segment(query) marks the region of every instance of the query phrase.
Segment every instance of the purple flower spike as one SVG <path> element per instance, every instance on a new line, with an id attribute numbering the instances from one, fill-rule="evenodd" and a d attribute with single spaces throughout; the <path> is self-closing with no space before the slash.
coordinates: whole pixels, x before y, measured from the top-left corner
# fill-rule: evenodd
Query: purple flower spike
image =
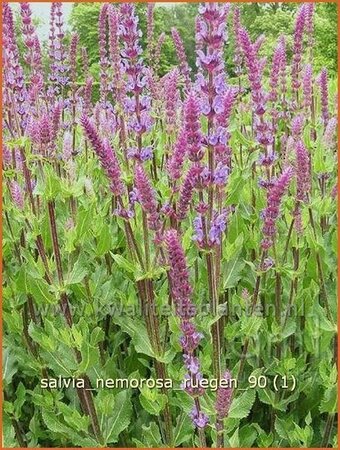
<path id="1" fill-rule="evenodd" d="M 285 54 L 284 42 L 281 36 L 274 51 L 271 71 L 270 78 L 270 84 L 271 90 L 269 96 L 270 101 L 276 102 L 278 97 L 278 87 L 280 71 L 282 70 L 282 66 L 284 61 L 284 52 Z"/>
<path id="2" fill-rule="evenodd" d="M 310 170 L 310 158 L 309 154 L 302 141 L 301 140 L 296 143 L 296 166 L 297 188 L 297 200 L 303 202 L 307 200 L 308 194 L 310 190 L 311 179 Z"/>
<path id="3" fill-rule="evenodd" d="M 185 51 L 183 42 L 179 33 L 176 28 L 172 28 L 171 32 L 176 51 L 178 60 L 179 62 L 179 68 L 182 75 L 184 79 L 186 88 L 188 91 L 190 88 L 191 83 L 190 76 L 190 70 Z"/>
<path id="4" fill-rule="evenodd" d="M 195 405 L 190 414 L 191 419 L 192 419 L 195 426 L 199 428 L 205 428 L 209 422 L 209 420 L 208 416 L 201 411 L 198 412 L 196 407 Z"/>
<path id="5" fill-rule="evenodd" d="M 179 200 L 178 205 L 177 216 L 179 220 L 183 220 L 186 216 L 189 210 L 190 204 L 195 186 L 198 173 L 198 166 L 193 165 L 188 171 L 181 187 Z"/>
<path id="6" fill-rule="evenodd" d="M 226 228 L 227 215 L 227 211 L 225 210 L 220 214 L 215 214 L 215 216 L 212 221 L 209 233 L 209 241 L 210 245 L 219 245 L 221 241 L 221 237 Z"/>
<path id="7" fill-rule="evenodd" d="M 187 142 L 185 130 L 182 130 L 175 144 L 173 152 L 167 164 L 167 168 L 169 175 L 172 180 L 176 180 L 180 178 L 182 173 L 182 168 L 184 160 L 186 153 L 186 148 Z"/>
<path id="8" fill-rule="evenodd" d="M 307 64 L 304 69 L 302 81 L 303 95 L 303 104 L 306 109 L 309 109 L 312 105 L 312 91 L 313 75 L 312 66 L 309 64 Z"/>
<path id="9" fill-rule="evenodd" d="M 178 81 L 179 73 L 177 69 L 175 69 L 170 72 L 166 75 L 164 82 L 165 109 L 166 115 L 166 122 L 168 134 L 172 132 L 176 129 L 176 116 L 180 99 L 178 89 Z"/>
<path id="10" fill-rule="evenodd" d="M 201 160 L 204 156 L 204 152 L 202 146 L 202 135 L 200 129 L 200 123 L 199 119 L 200 115 L 200 108 L 199 103 L 196 98 L 194 92 L 191 92 L 188 97 L 185 103 L 184 110 L 184 118 L 186 135 L 187 143 L 187 148 L 188 156 L 190 160 L 196 162 Z"/>
<path id="11" fill-rule="evenodd" d="M 144 211 L 146 212 L 149 226 L 151 230 L 158 230 L 160 227 L 159 214 L 157 208 L 157 202 L 155 197 L 155 193 L 152 187 L 149 179 L 144 169 L 141 165 L 137 165 L 135 169 L 135 186 L 137 190 L 140 203 Z"/>
<path id="12" fill-rule="evenodd" d="M 81 119 L 81 123 L 84 129 L 86 137 L 88 138 L 92 145 L 100 160 L 102 166 L 106 172 L 108 177 L 110 181 L 110 188 L 114 195 L 118 196 L 122 194 L 124 190 L 124 186 L 121 179 L 121 173 L 119 165 L 117 158 L 108 141 L 107 140 L 103 141 L 98 134 L 94 126 L 89 119 L 85 115 Z"/>
<path id="13" fill-rule="evenodd" d="M 294 35 L 293 52 L 292 69 L 291 73 L 292 83 L 292 90 L 295 94 L 300 86 L 300 77 L 302 53 L 303 37 L 303 33 L 305 28 L 306 22 L 306 5 L 302 4 L 299 9 L 297 15 L 295 26 Z"/>
<path id="14" fill-rule="evenodd" d="M 24 206 L 24 198 L 22 190 L 19 184 L 15 181 L 11 181 L 10 184 L 10 191 L 12 199 L 15 205 L 21 210 L 23 210 Z"/>
<path id="15" fill-rule="evenodd" d="M 319 79 L 320 90 L 321 102 L 321 107 L 322 119 L 325 127 L 327 125 L 329 118 L 328 94 L 328 74 L 327 69 L 323 68 L 320 74 Z"/>
<path id="16" fill-rule="evenodd" d="M 281 175 L 269 189 L 268 187 L 267 198 L 267 206 L 263 213 L 264 224 L 262 229 L 264 237 L 261 243 L 262 249 L 268 250 L 273 244 L 273 240 L 276 234 L 276 222 L 280 212 L 280 207 L 282 200 L 283 196 L 289 185 L 291 179 L 293 175 L 293 170 L 291 167 L 287 167 L 282 173 Z"/>
<path id="17" fill-rule="evenodd" d="M 231 381 L 231 373 L 228 371 L 226 371 L 221 379 L 226 386 L 220 386 L 217 392 L 215 407 L 217 415 L 217 419 L 221 421 L 222 420 L 227 417 L 230 409 L 233 392 L 231 385 L 230 387 Z"/>
<path id="18" fill-rule="evenodd" d="M 292 136 L 295 138 L 299 138 L 297 137 L 301 136 L 305 122 L 305 118 L 301 113 L 293 118 L 291 126 Z"/>
<path id="19" fill-rule="evenodd" d="M 335 139 L 334 139 L 336 135 L 337 122 L 338 122 L 336 117 L 334 117 L 329 120 L 323 135 L 322 140 L 323 143 L 326 148 L 331 149 L 336 146 L 335 145 Z"/>

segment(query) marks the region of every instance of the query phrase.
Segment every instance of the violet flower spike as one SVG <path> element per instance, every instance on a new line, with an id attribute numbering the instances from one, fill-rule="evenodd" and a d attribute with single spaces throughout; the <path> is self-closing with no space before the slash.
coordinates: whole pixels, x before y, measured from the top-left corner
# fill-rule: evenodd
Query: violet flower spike
<path id="1" fill-rule="evenodd" d="M 103 141 L 98 134 L 95 128 L 89 119 L 84 115 L 81 119 L 81 123 L 84 129 L 85 134 L 88 139 L 93 147 L 99 158 L 102 166 L 106 172 L 108 177 L 110 181 L 110 188 L 114 196 L 118 196 L 124 192 L 124 187 L 123 183 L 121 179 L 121 173 L 119 165 L 117 158 L 108 141 L 106 140 Z"/>
<path id="2" fill-rule="evenodd" d="M 235 72 L 237 76 L 240 76 L 242 72 L 242 61 L 241 44 L 240 39 L 239 32 L 241 28 L 240 13 L 240 8 L 238 7 L 234 7 L 233 16 L 233 27 L 235 43 L 234 56 Z"/>
<path id="3" fill-rule="evenodd" d="M 329 119 L 329 115 L 328 94 L 328 73 L 326 68 L 322 68 L 319 78 L 320 93 L 321 103 L 321 114 L 323 123 L 326 128 Z"/>
<path id="4" fill-rule="evenodd" d="M 176 127 L 176 117 L 179 103 L 180 99 L 178 88 L 178 81 L 179 73 L 177 69 L 173 69 L 173 70 L 169 72 L 165 78 L 164 83 L 165 110 L 166 116 L 166 121 L 167 129 L 168 133 L 172 133 Z"/>
<path id="5" fill-rule="evenodd" d="M 300 114 L 293 118 L 291 125 L 291 129 L 292 135 L 295 139 L 296 138 L 300 137 L 303 131 L 303 128 L 305 123 L 305 119 L 304 115 Z"/>
<path id="6" fill-rule="evenodd" d="M 168 230 L 165 234 L 165 243 L 167 248 L 170 266 L 171 290 L 177 313 L 185 320 L 189 320 L 195 315 L 195 311 L 191 302 L 190 297 L 192 293 L 192 289 L 189 280 L 189 274 L 183 249 L 179 241 L 177 230 Z"/>
<path id="7" fill-rule="evenodd" d="M 336 147 L 335 136 L 336 138 L 336 130 L 338 122 L 336 117 L 332 117 L 328 122 L 322 138 L 323 145 L 328 149 L 331 149 Z"/>
<path id="8" fill-rule="evenodd" d="M 135 169 L 134 175 L 135 185 L 138 193 L 138 197 L 143 210 L 145 211 L 150 229 L 155 230 L 159 230 L 160 226 L 159 214 L 157 208 L 157 202 L 155 196 L 155 192 L 152 187 L 149 178 L 146 173 L 142 165 L 138 164 Z"/>
<path id="9" fill-rule="evenodd" d="M 183 382 L 182 386 L 188 394 L 196 398 L 194 406 L 190 414 L 191 419 L 196 427 L 203 428 L 208 424 L 209 419 L 200 409 L 198 397 L 204 394 L 204 389 L 199 385 L 202 378 L 200 371 L 200 364 L 198 358 L 194 356 L 193 352 L 197 347 L 202 337 L 197 331 L 192 319 L 196 312 L 194 306 L 191 302 L 190 297 L 192 293 L 192 289 L 189 280 L 189 275 L 184 253 L 176 230 L 172 229 L 165 232 L 165 243 L 167 248 L 170 268 L 170 288 L 176 309 L 176 313 L 181 322 L 180 327 L 183 334 L 180 341 L 183 351 L 183 355 L 184 363 L 188 371 Z"/>
<path id="10" fill-rule="evenodd" d="M 262 230 L 264 237 L 261 243 L 261 245 L 264 250 L 268 250 L 273 244 L 273 240 L 276 234 L 276 222 L 278 218 L 280 211 L 280 207 L 282 200 L 283 196 L 289 185 L 291 179 L 293 175 L 293 170 L 291 167 L 287 167 L 282 173 L 272 186 L 268 189 L 267 196 L 267 206 L 263 212 L 262 217 L 263 215 L 264 222 Z"/>
<path id="11" fill-rule="evenodd" d="M 220 386 L 217 391 L 216 401 L 215 405 L 215 409 L 217 414 L 217 421 L 221 421 L 228 416 L 232 400 L 233 390 L 232 386 L 230 386 L 231 382 L 231 373 L 227 370 L 222 377 L 221 380 L 223 380 L 223 384 L 227 384 L 227 386 L 225 387 Z M 218 429 L 222 424 L 217 422 Z M 221 431 L 220 428 L 218 431 Z"/>
<path id="12" fill-rule="evenodd" d="M 113 93 L 114 97 L 121 103 L 123 94 L 124 84 L 122 69 L 122 64 L 120 52 L 119 37 L 119 16 L 117 8 L 110 4 L 108 10 L 109 34 L 109 41 L 110 59 L 113 75 L 113 79 L 112 83 Z"/>
<path id="13" fill-rule="evenodd" d="M 179 33 L 176 28 L 172 28 L 171 31 L 172 36 L 176 51 L 178 60 L 179 62 L 179 68 L 182 75 L 183 76 L 186 89 L 189 90 L 191 85 L 190 74 L 190 69 L 185 51 L 183 42 Z"/>
<path id="14" fill-rule="evenodd" d="M 302 141 L 300 139 L 296 145 L 296 167 L 297 189 L 297 200 L 300 202 L 304 202 L 307 200 L 310 189 L 311 184 L 310 163 L 310 158 L 309 154 Z"/>
<path id="15" fill-rule="evenodd" d="M 282 44 L 282 40 L 280 37 L 278 43 L 274 51 L 270 76 L 270 81 L 269 81 L 271 89 L 269 96 L 270 101 L 276 102 L 278 98 L 278 89 L 279 77 L 283 61 L 283 54 L 284 50 Z"/>
<path id="16" fill-rule="evenodd" d="M 303 72 L 302 80 L 303 100 L 303 104 L 304 108 L 308 111 L 311 107 L 312 105 L 313 83 L 313 70 L 311 65 L 310 64 L 306 64 L 306 65 Z"/>
<path id="17" fill-rule="evenodd" d="M 108 9 L 109 5 L 105 2 L 101 7 L 99 15 L 98 29 L 99 31 L 99 55 L 100 77 L 100 99 L 104 106 L 106 106 L 107 95 L 108 87 L 108 72 L 109 62 L 107 50 L 107 23 Z"/>
<path id="18" fill-rule="evenodd" d="M 180 192 L 180 197 L 178 202 L 177 217 L 179 220 L 183 220 L 187 216 L 192 198 L 196 182 L 196 179 L 200 171 L 199 167 L 192 165 L 188 171 L 184 179 Z"/>
<path id="19" fill-rule="evenodd" d="M 170 157 L 167 164 L 167 168 L 169 175 L 170 179 L 174 181 L 179 179 L 181 177 L 183 164 L 186 154 L 186 149 L 187 143 L 186 134 L 185 130 L 182 129 L 176 142 L 174 146 L 173 152 Z"/>
<path id="20" fill-rule="evenodd" d="M 73 33 L 71 37 L 70 51 L 69 56 L 70 65 L 71 73 L 71 78 L 74 84 L 76 81 L 76 68 L 77 70 L 76 64 L 77 52 L 79 40 L 79 37 L 77 33 Z"/>
<path id="21" fill-rule="evenodd" d="M 300 86 L 300 76 L 302 55 L 303 35 L 306 23 L 306 5 L 302 4 L 299 9 L 297 15 L 295 23 L 294 35 L 293 40 L 293 54 L 291 74 L 292 84 L 292 91 L 294 95 L 295 95 Z"/>
<path id="22" fill-rule="evenodd" d="M 24 198 L 22 190 L 19 184 L 15 181 L 11 181 L 10 184 L 10 191 L 13 202 L 18 208 L 18 209 L 23 210 L 24 206 Z"/>
<path id="23" fill-rule="evenodd" d="M 154 39 L 154 12 L 155 4 L 153 3 L 148 3 L 147 6 L 147 35 L 148 55 L 148 56 L 151 62 L 153 60 L 152 59 L 154 51 L 154 44 L 155 46 Z"/>
<path id="24" fill-rule="evenodd" d="M 204 155 L 204 151 L 202 147 L 202 139 L 203 137 L 200 130 L 200 120 L 199 122 L 200 107 L 194 93 L 190 92 L 184 106 L 184 120 L 187 142 L 187 151 L 189 159 L 194 162 L 200 161 Z"/>

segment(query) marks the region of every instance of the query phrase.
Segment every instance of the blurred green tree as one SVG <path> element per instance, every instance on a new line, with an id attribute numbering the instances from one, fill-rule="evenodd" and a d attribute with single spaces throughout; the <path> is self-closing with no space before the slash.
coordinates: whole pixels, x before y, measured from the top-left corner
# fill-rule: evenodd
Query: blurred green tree
<path id="1" fill-rule="evenodd" d="M 241 10 L 241 22 L 249 31 L 253 39 L 257 38 L 261 33 L 265 35 L 266 39 L 261 51 L 270 61 L 274 47 L 280 34 L 285 34 L 287 38 L 288 59 L 291 55 L 295 13 L 299 5 L 295 3 L 241 3 L 237 5 Z M 161 33 L 165 32 L 165 39 L 162 49 L 159 72 L 161 76 L 178 63 L 171 35 L 171 28 L 176 27 L 182 37 L 190 66 L 195 70 L 195 19 L 198 7 L 197 3 L 176 3 L 167 5 L 155 5 L 155 39 L 157 40 Z M 324 66 L 335 75 L 337 71 L 337 3 L 317 3 L 315 14 L 315 34 L 314 67 L 317 72 Z M 93 73 L 98 74 L 98 20 L 100 3 L 75 3 L 73 9 L 71 17 L 71 24 L 73 29 L 79 33 L 81 45 L 86 46 L 88 50 Z M 230 13 L 228 30 L 229 36 L 229 44 L 226 49 L 226 62 L 230 75 L 233 76 L 233 61 L 234 43 L 231 14 Z M 143 48 L 146 48 L 146 4 L 137 3 L 136 8 L 143 34 L 141 43 Z"/>

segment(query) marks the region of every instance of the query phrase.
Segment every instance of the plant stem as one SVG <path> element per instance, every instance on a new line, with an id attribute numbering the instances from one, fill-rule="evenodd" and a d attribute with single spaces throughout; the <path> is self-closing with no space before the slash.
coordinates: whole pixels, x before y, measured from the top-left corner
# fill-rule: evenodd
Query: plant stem
<path id="1" fill-rule="evenodd" d="M 220 365 L 220 339 L 219 322 L 216 318 L 218 311 L 218 297 L 216 292 L 214 268 L 213 263 L 213 259 L 211 253 L 207 253 L 206 258 L 207 263 L 208 279 L 208 285 L 210 300 L 211 311 L 213 318 L 215 321 L 212 326 L 212 332 L 213 354 L 213 370 L 215 378 L 219 379 L 220 377 L 221 366 Z"/>
<path id="2" fill-rule="evenodd" d="M 330 322 L 334 323 L 330 309 L 328 299 L 324 278 L 321 260 L 320 257 L 318 250 L 315 250 L 318 271 L 320 284 L 320 296 L 326 309 L 327 316 Z M 309 216 L 311 225 L 313 230 L 314 238 L 316 239 L 317 237 L 315 224 L 314 220 L 313 213 L 310 207 L 309 206 L 308 212 L 309 210 Z"/>
<path id="3" fill-rule="evenodd" d="M 321 448 L 327 448 L 329 444 L 330 437 L 333 426 L 335 414 L 329 413 L 327 419 L 323 437 L 321 444 Z"/>
<path id="4" fill-rule="evenodd" d="M 14 416 L 11 417 L 11 422 L 15 432 L 15 435 L 19 444 L 19 446 L 23 448 L 27 448 L 28 446 L 26 436 L 19 421 L 16 420 Z M 6 392 L 5 390 L 4 393 L 4 400 L 12 404 L 14 404 L 13 403 Z"/>
<path id="5" fill-rule="evenodd" d="M 155 304 L 152 280 L 148 279 L 144 279 L 136 282 L 142 308 L 142 312 L 150 342 L 153 350 L 156 355 L 160 356 L 162 351 L 161 340 L 160 342 L 159 324 L 158 319 L 155 313 Z M 163 413 L 166 439 L 169 446 L 172 446 L 173 439 L 172 430 L 172 423 L 169 405 L 169 393 L 167 388 L 163 384 L 162 391 L 167 397 L 167 402 Z M 164 380 L 167 378 L 165 364 L 159 361 L 155 358 L 154 362 L 157 378 Z"/>
<path id="6" fill-rule="evenodd" d="M 217 433 L 216 442 L 216 448 L 224 448 L 224 432 L 223 421 L 221 420 L 217 420 L 216 423 L 216 429 Z"/>
<path id="7" fill-rule="evenodd" d="M 98 419 L 94 404 L 91 390 L 90 381 L 85 373 L 83 377 L 85 384 L 85 389 L 79 389 L 77 390 L 79 398 L 83 408 L 84 413 L 90 416 L 93 433 L 99 443 L 103 444 L 103 439 L 101 433 Z M 62 264 L 59 245 L 55 214 L 55 205 L 53 201 L 48 201 L 48 209 L 50 226 L 54 255 L 55 259 L 59 284 L 62 289 L 64 284 L 63 275 Z M 62 312 L 69 327 L 71 328 L 73 324 L 72 314 L 66 292 L 62 292 L 60 298 L 60 307 Z M 74 349 L 75 356 L 78 363 L 82 361 L 81 353 L 76 349 Z"/>
<path id="8" fill-rule="evenodd" d="M 206 441 L 205 432 L 203 428 L 197 427 L 198 435 L 200 444 L 200 448 L 205 448 L 206 446 Z M 195 397 L 194 401 L 197 412 L 199 413 L 201 410 L 200 402 L 198 397 Z"/>
<path id="9" fill-rule="evenodd" d="M 254 311 L 256 306 L 260 288 L 261 278 L 262 278 L 261 274 L 259 274 L 256 279 L 254 292 L 253 295 L 250 312 L 251 316 L 252 315 Z M 246 357 L 249 345 L 250 339 L 251 338 L 247 337 L 244 344 L 240 360 L 240 365 L 238 375 L 238 377 L 236 378 L 240 379 L 243 372 Z M 266 255 L 266 251 L 263 251 L 262 254 L 260 266 L 261 267 Z"/>

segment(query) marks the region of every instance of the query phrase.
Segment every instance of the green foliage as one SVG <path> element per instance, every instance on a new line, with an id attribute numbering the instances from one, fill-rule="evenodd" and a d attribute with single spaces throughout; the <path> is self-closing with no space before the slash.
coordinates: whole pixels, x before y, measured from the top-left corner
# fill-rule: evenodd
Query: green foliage
<path id="1" fill-rule="evenodd" d="M 195 19 L 197 12 L 198 4 L 176 4 L 164 5 L 156 4 L 154 22 L 156 40 L 164 31 L 165 39 L 162 49 L 159 71 L 159 75 L 163 75 L 178 64 L 177 57 L 171 35 L 171 27 L 177 28 L 183 40 L 189 64 L 193 71 L 196 71 L 195 39 L 192 31 L 195 27 Z M 241 11 L 241 22 L 249 31 L 253 40 L 261 34 L 265 34 L 264 56 L 270 58 L 280 33 L 288 36 L 288 52 L 291 57 L 294 19 L 298 4 L 290 3 L 269 3 L 241 3 L 237 5 Z M 337 68 L 337 3 L 317 3 L 315 17 L 315 44 L 313 60 L 316 73 L 324 66 L 335 75 Z M 98 76 L 98 31 L 97 22 L 100 7 L 100 3 L 75 3 L 72 12 L 71 21 L 73 28 L 80 35 L 80 43 L 88 49 L 93 75 Z M 229 42 L 225 53 L 227 69 L 232 77 L 234 65 L 233 59 L 234 49 L 234 37 L 232 25 L 232 14 L 230 14 L 229 27 Z M 146 49 L 146 4 L 137 4 L 136 6 L 142 32 L 142 47 Z"/>
<path id="2" fill-rule="evenodd" d="M 4 218 L 3 231 L 3 317 L 4 339 L 3 364 L 3 447 L 59 448 L 150 447 L 200 447 L 199 434 L 190 417 L 196 399 L 180 387 L 186 373 L 180 341 L 182 332 L 169 281 L 169 263 L 163 242 L 146 224 L 140 202 L 135 202 L 133 218 L 126 220 L 115 213 L 120 205 L 127 206 L 134 180 L 132 159 L 125 161 L 125 147 L 134 144 L 136 136 L 128 128 L 126 141 L 105 128 L 106 122 L 95 125 L 109 140 L 119 161 L 126 190 L 120 199 L 114 198 L 98 157 L 66 106 L 51 155 L 43 158 L 33 139 L 20 131 L 14 137 L 6 127 L 3 137 L 12 157 L 18 147 L 25 155 L 28 173 L 34 181 L 32 199 L 25 190 L 23 209 L 14 201 L 9 184 L 15 181 L 26 188 L 27 172 L 4 162 L 3 181 Z M 208 447 L 215 447 L 222 435 L 226 447 L 320 447 L 325 441 L 336 448 L 337 368 L 333 355 L 337 335 L 336 310 L 337 219 L 334 192 L 337 162 L 335 144 L 325 147 L 319 90 L 315 88 L 313 116 L 307 111 L 302 137 L 311 158 L 311 185 L 308 201 L 300 203 L 302 234 L 296 226 L 296 173 L 280 206 L 275 242 L 268 255 L 274 262 L 267 269 L 260 264 L 263 229 L 261 214 L 267 203 L 266 191 L 258 186 L 264 175 L 273 181 L 287 162 L 296 167 L 295 149 L 285 150 L 284 137 L 291 136 L 292 111 L 278 118 L 274 149 L 278 157 L 267 171 L 258 162 L 261 149 L 254 134 L 252 107 L 246 75 L 239 80 L 245 88 L 238 96 L 229 123 L 231 158 L 229 179 L 213 199 L 220 208 L 230 208 L 227 226 L 221 237 L 221 246 L 202 248 L 194 241 L 193 219 L 202 194 L 209 201 L 209 190 L 195 189 L 189 215 L 181 223 L 161 213 L 162 230 L 178 225 L 196 312 L 194 322 L 203 337 L 196 350 L 204 379 L 214 380 L 212 325 L 219 323 L 222 370 L 229 369 L 236 382 L 227 416 L 217 424 L 216 391 L 212 385 L 199 398 L 201 409 L 211 420 L 204 431 Z M 182 177 L 175 189 L 165 166 L 182 125 L 180 121 L 172 133 L 165 131 L 164 115 L 153 109 L 154 128 L 143 136 L 143 144 L 154 147 L 154 159 L 143 164 L 155 191 L 159 211 L 168 202 L 176 204 Z M 242 21 L 253 38 L 264 32 L 267 40 L 260 54 L 271 60 L 273 48 L 281 32 L 288 35 L 289 61 L 291 56 L 295 3 L 240 3 Z M 198 4 L 172 4 L 155 8 L 155 34 L 166 33 L 159 70 L 161 76 L 178 63 L 170 32 L 174 25 L 182 35 L 191 68 L 195 71 L 194 28 Z M 329 97 L 330 117 L 334 117 L 336 50 L 336 4 L 316 5 L 314 65 L 315 72 L 325 65 L 330 70 Z M 89 53 L 92 74 L 98 78 L 98 18 L 100 3 L 74 3 L 71 23 Z M 233 68 L 234 40 L 230 25 L 230 38 L 225 55 L 230 84 L 236 85 Z M 159 378 L 171 379 L 172 388 L 132 385 L 131 381 L 152 380 Z M 63 156 L 65 130 L 73 132 L 75 151 L 67 162 Z M 146 4 L 137 4 L 143 36 L 142 45 L 146 49 Z M 211 284 L 218 301 L 218 312 L 211 311 Z M 39 96 L 35 118 L 46 103 Z M 206 261 L 214 257 L 214 273 Z M 69 104 L 69 91 L 64 91 L 65 105 Z M 202 118 L 202 129 L 207 132 L 207 119 Z M 263 77 L 268 86 L 268 63 Z M 183 174 L 192 163 L 186 158 Z M 13 105 L 5 107 L 10 118 Z M 23 54 L 23 43 L 19 39 L 19 52 Z M 84 79 L 79 68 L 79 83 Z"/>

